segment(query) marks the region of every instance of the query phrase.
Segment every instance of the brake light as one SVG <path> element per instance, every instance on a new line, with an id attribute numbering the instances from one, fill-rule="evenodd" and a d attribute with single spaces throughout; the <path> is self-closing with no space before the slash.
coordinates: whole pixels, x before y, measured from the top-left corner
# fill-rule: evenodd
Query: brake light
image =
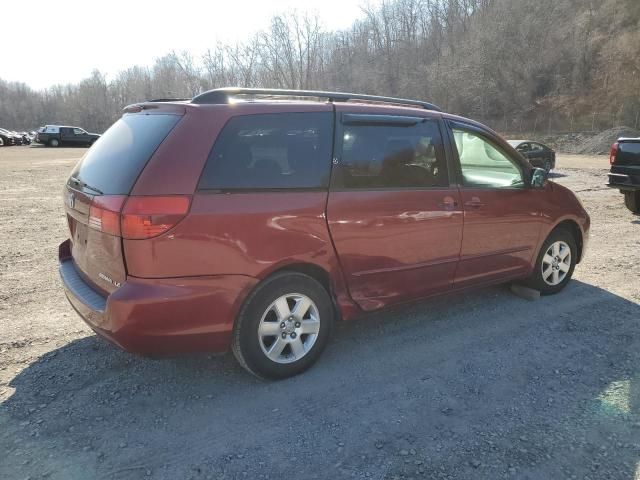
<path id="1" fill-rule="evenodd" d="M 619 146 L 619 144 L 618 142 L 614 142 L 611 147 L 610 156 L 609 160 L 611 165 L 613 165 L 615 162 Z"/>
<path id="2" fill-rule="evenodd" d="M 130 239 L 143 239 L 155 237 L 171 229 L 185 217 L 189 210 L 190 202 L 190 196 L 134 196 L 128 198 L 122 212 L 121 229 L 123 238 Z"/>
<path id="3" fill-rule="evenodd" d="M 90 206 L 89 219 L 89 227 L 107 234 L 116 236 L 120 236 L 121 232 L 120 223 L 120 213 L 123 205 L 127 197 L 116 195 L 112 196 L 102 195 L 104 196 L 95 196 Z"/>

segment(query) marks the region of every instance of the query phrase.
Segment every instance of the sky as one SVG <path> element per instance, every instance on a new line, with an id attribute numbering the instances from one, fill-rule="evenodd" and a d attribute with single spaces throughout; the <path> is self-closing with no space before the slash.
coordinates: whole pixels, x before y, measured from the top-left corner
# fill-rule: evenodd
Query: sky
<path id="1" fill-rule="evenodd" d="M 39 89 L 61 83 L 74 83 L 90 75 L 91 71 L 97 68 L 111 78 L 119 71 L 134 65 L 151 65 L 154 59 L 172 51 L 188 50 L 195 56 L 199 56 L 219 41 L 223 43 L 234 43 L 250 37 L 256 32 L 268 28 L 271 16 L 296 10 L 318 14 L 324 27 L 330 30 L 345 28 L 362 15 L 361 6 L 378 2 L 363 0 L 238 0 L 232 1 L 158 0 L 66 0 L 61 2 L 34 0 L 25 10 L 25 18 L 5 19 L 0 27 L 0 49 L 5 51 L 0 67 L 0 79 L 23 82 L 34 88 Z M 12 54 L 5 54 L 8 48 Z"/>

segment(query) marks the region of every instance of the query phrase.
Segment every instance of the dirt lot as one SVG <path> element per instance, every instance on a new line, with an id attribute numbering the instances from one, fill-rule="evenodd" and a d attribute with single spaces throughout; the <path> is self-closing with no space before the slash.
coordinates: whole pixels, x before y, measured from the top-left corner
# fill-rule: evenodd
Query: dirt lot
<path id="1" fill-rule="evenodd" d="M 214 358 L 204 355 L 164 360 L 139 358 L 119 351 L 95 337 L 69 307 L 58 284 L 56 259 L 57 245 L 66 235 L 60 197 L 63 180 L 84 150 L 15 147 L 0 149 L 0 479 L 117 479 L 404 478 L 640 479 L 640 220 L 625 209 L 620 194 L 605 187 L 607 157 L 561 156 L 555 180 L 576 190 L 592 217 L 592 237 L 585 260 L 576 270 L 575 279 L 562 294 L 531 302 L 513 296 L 504 286 L 400 308 L 342 325 L 317 366 L 302 376 L 277 383 L 263 383 L 242 372 L 230 355 Z"/>

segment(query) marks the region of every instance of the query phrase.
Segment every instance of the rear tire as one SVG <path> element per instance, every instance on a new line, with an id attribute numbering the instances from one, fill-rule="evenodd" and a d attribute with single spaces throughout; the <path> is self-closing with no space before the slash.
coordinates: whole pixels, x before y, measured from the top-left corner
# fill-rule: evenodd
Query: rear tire
<path id="1" fill-rule="evenodd" d="M 576 241 L 572 233 L 561 227 L 553 230 L 549 235 L 543 244 L 535 263 L 533 274 L 525 281 L 526 285 L 539 291 L 541 295 L 551 295 L 560 292 L 567 284 L 571 278 L 576 264 L 578 253 Z"/>
<path id="2" fill-rule="evenodd" d="M 4 146 L 4 141 L 1 137 L 0 140 L 0 147 Z"/>
<path id="3" fill-rule="evenodd" d="M 251 373 L 261 378 L 280 379 L 296 375 L 303 372 L 316 362 L 328 342 L 334 323 L 334 310 L 330 296 L 323 286 L 314 279 L 304 274 L 293 272 L 282 272 L 267 279 L 249 295 L 237 318 L 233 333 L 232 350 L 239 363 Z"/>
<path id="4" fill-rule="evenodd" d="M 54 147 L 58 147 L 60 145 L 59 140 L 58 140 L 54 138 L 49 141 L 49 146 Z"/>
<path id="5" fill-rule="evenodd" d="M 625 205 L 632 213 L 636 214 L 640 214 L 640 190 L 636 191 L 625 191 L 624 193 Z"/>

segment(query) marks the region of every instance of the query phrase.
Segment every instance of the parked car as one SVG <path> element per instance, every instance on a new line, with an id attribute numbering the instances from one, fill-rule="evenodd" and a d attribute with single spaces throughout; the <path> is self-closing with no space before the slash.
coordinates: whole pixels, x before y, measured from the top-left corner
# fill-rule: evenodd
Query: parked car
<path id="1" fill-rule="evenodd" d="M 91 146 L 101 135 L 87 132 L 82 128 L 70 126 L 46 125 L 40 129 L 36 135 L 36 142 L 53 147 L 57 147 L 62 145 L 71 146 Z"/>
<path id="2" fill-rule="evenodd" d="M 17 132 L 20 137 L 21 137 L 23 146 L 24 145 L 30 145 L 32 141 L 30 136 L 28 132 L 27 132 L 21 131 L 23 132 Z"/>
<path id="3" fill-rule="evenodd" d="M 608 186 L 619 190 L 624 196 L 626 207 L 632 212 L 636 214 L 640 214 L 640 138 L 620 138 L 612 146 L 610 154 L 610 169 Z"/>
<path id="4" fill-rule="evenodd" d="M 549 172 L 555 168 L 555 151 L 549 147 L 541 143 L 528 140 L 508 140 L 508 143 L 520 153 L 535 167 L 542 168 L 547 172 Z"/>
<path id="5" fill-rule="evenodd" d="M 5 146 L 11 146 L 16 145 L 17 140 L 15 135 L 11 132 L 2 128 L 0 128 L 0 147 Z"/>
<path id="6" fill-rule="evenodd" d="M 75 168 L 66 184 L 64 198 L 70 236 L 59 247 L 60 272 L 68 300 L 94 331 L 126 350 L 144 354 L 163 354 L 196 350 L 225 351 L 230 347 L 244 368 L 261 377 L 282 378 L 302 372 L 318 359 L 337 320 L 348 320 L 391 305 L 501 282 L 522 281 L 546 295 L 563 290 L 584 254 L 590 223 L 588 214 L 571 190 L 547 180 L 546 171 L 534 168 L 495 132 L 477 122 L 445 113 L 426 102 L 340 93 L 247 89 L 217 89 L 187 101 L 132 104 Z M 328 102 L 300 101 L 301 97 L 324 98 Z"/>

